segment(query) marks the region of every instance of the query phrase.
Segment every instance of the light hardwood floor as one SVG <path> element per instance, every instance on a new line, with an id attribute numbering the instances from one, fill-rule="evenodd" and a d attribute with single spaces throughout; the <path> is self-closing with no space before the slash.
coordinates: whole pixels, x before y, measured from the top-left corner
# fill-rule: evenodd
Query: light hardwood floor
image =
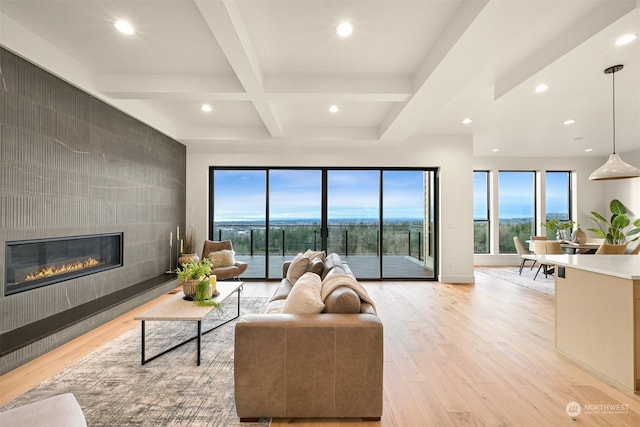
<path id="1" fill-rule="evenodd" d="M 640 397 L 623 392 L 562 356 L 554 348 L 554 298 L 500 280 L 476 270 L 476 285 L 452 285 L 435 282 L 363 282 L 376 303 L 385 327 L 384 413 L 381 422 L 365 422 L 358 420 L 302 420 L 274 419 L 271 426 L 280 427 L 293 423 L 300 427 L 357 425 L 394 427 L 471 425 L 514 426 L 640 426 Z M 133 319 L 136 313 L 164 298 L 160 298 L 113 321 L 5 375 L 0 378 L 0 405 L 8 402 L 124 331 L 139 326 Z M 250 296 L 269 296 L 277 284 L 249 282 L 243 291 Z M 573 422 L 566 412 L 566 404 L 574 401 L 582 405 L 582 413 Z"/>

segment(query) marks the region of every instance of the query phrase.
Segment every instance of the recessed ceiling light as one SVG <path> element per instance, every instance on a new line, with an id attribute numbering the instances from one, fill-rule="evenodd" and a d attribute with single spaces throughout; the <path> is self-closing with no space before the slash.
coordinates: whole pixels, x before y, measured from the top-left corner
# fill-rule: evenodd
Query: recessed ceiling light
<path id="1" fill-rule="evenodd" d="M 575 120 L 573 119 L 568 119 L 563 122 L 564 125 L 570 125 L 575 123 Z"/>
<path id="2" fill-rule="evenodd" d="M 540 84 L 535 87 L 535 92 L 537 93 L 541 93 L 547 91 L 549 88 L 550 87 L 546 84 Z"/>
<path id="3" fill-rule="evenodd" d="M 470 124 L 472 121 L 472 119 L 468 118 L 466 118 L 462 120 L 462 123 L 465 124 Z"/>
<path id="4" fill-rule="evenodd" d="M 329 108 L 329 112 L 333 113 L 337 113 L 339 110 L 338 106 L 336 105 L 331 105 Z"/>
<path id="5" fill-rule="evenodd" d="M 201 107 L 201 110 L 204 112 L 211 112 L 212 110 L 212 109 L 211 105 L 207 104 L 203 104 Z"/>
<path id="6" fill-rule="evenodd" d="M 493 147 L 492 152 L 498 152 L 501 150 L 498 148 L 494 148 Z"/>
<path id="7" fill-rule="evenodd" d="M 352 34 L 353 30 L 353 29 L 352 25 L 348 22 L 341 22 L 336 28 L 336 32 L 338 36 L 343 37 L 343 38 L 348 37 Z"/>
<path id="8" fill-rule="evenodd" d="M 594 150 L 590 148 L 587 148 L 583 151 L 587 152 L 591 152 Z"/>
<path id="9" fill-rule="evenodd" d="M 132 35 L 136 32 L 135 31 L 133 27 L 128 21 L 123 20 L 119 20 L 114 23 L 115 28 L 122 33 L 128 35 Z"/>
<path id="10" fill-rule="evenodd" d="M 635 40 L 638 37 L 634 34 L 628 34 L 621 37 L 616 40 L 615 44 L 619 46 L 628 44 Z"/>

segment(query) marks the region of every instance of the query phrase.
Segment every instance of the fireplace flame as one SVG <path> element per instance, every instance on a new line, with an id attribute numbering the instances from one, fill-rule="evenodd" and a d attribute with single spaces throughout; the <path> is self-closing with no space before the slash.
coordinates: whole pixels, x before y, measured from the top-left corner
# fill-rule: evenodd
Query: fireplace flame
<path id="1" fill-rule="evenodd" d="M 43 267 L 39 272 L 30 273 L 26 276 L 25 281 L 28 281 L 40 279 L 52 276 L 85 269 L 99 265 L 100 263 L 97 259 L 90 257 L 83 261 L 78 261 L 58 266 L 52 265 L 53 266 Z"/>

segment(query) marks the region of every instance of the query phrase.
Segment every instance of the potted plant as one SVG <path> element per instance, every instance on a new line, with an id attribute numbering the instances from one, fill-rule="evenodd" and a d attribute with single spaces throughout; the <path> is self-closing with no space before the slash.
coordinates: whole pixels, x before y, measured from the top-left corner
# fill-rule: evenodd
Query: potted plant
<path id="1" fill-rule="evenodd" d="M 185 297 L 194 298 L 197 290 L 197 284 L 208 276 L 211 272 L 211 264 L 208 258 L 207 258 L 200 262 L 189 262 L 182 264 L 182 268 L 179 267 L 176 271 L 179 282 L 182 284 Z"/>
<path id="2" fill-rule="evenodd" d="M 612 214 L 609 221 L 601 214 L 595 211 L 591 211 L 590 218 L 597 224 L 598 228 L 589 228 L 588 230 L 600 237 L 605 239 L 607 244 L 616 245 L 626 245 L 630 242 L 637 241 L 640 237 L 640 218 L 634 219 L 633 224 L 628 216 L 626 207 L 617 199 L 613 199 L 610 203 L 610 210 Z"/>
<path id="3" fill-rule="evenodd" d="M 214 299 L 213 300 L 214 295 L 212 293 L 212 286 L 208 278 L 204 278 L 197 283 L 196 288 L 196 292 L 194 298 L 193 298 L 197 305 L 204 306 L 213 306 L 220 310 L 223 308 L 222 304 Z"/>
<path id="4" fill-rule="evenodd" d="M 199 257 L 196 252 L 196 239 L 195 232 L 191 229 L 185 234 L 184 238 L 180 243 L 180 255 L 178 260 L 179 264 L 184 264 L 190 262 L 199 262 Z"/>
<path id="5" fill-rule="evenodd" d="M 547 229 L 552 231 L 556 231 L 556 238 L 561 241 L 565 241 L 567 236 L 567 231 L 572 229 L 576 223 L 572 220 L 568 220 L 564 222 L 557 218 L 553 218 L 545 222 L 541 223 L 541 227 L 546 227 Z"/>

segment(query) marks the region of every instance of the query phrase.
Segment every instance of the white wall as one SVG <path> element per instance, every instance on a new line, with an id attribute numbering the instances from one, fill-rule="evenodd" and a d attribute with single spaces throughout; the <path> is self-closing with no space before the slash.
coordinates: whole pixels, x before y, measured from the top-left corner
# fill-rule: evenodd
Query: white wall
<path id="1" fill-rule="evenodd" d="M 608 204 L 614 198 L 619 199 L 629 210 L 629 216 L 633 218 L 640 217 L 640 178 L 632 178 L 634 179 L 615 180 L 602 182 L 605 184 L 605 198 L 604 203 L 598 212 L 610 212 Z M 631 164 L 636 167 L 640 168 L 640 150 L 627 153 L 622 153 L 621 156 L 626 162 Z"/>
<path id="2" fill-rule="evenodd" d="M 496 173 L 501 170 L 532 170 L 537 171 L 543 175 L 545 171 L 573 171 L 575 177 L 573 197 L 573 210 L 576 220 L 583 229 L 594 227 L 593 222 L 586 216 L 593 210 L 601 211 L 607 206 L 610 199 L 607 193 L 610 182 L 596 181 L 589 181 L 589 175 L 606 161 L 606 158 L 565 158 L 543 157 L 535 158 L 513 157 L 474 157 L 473 162 L 473 170 L 489 170 Z M 492 254 L 474 254 L 474 265 L 519 265 L 521 259 L 516 255 L 507 254 L 501 255 L 497 254 L 497 247 L 498 231 L 495 225 L 492 229 Z M 490 212 L 493 225 L 498 223 L 498 210 L 497 199 L 492 201 Z M 541 203 L 538 203 L 539 219 L 543 210 L 544 197 L 539 197 Z M 544 234 L 544 230 L 537 224 L 538 234 Z M 540 195 L 544 194 L 544 188 L 537 188 Z M 497 179 L 493 179 L 493 183 L 497 184 Z"/>
<path id="3" fill-rule="evenodd" d="M 273 167 L 279 166 L 302 167 L 440 167 L 440 179 L 439 281 L 457 283 L 473 283 L 473 237 L 472 204 L 473 182 L 472 141 L 470 137 L 434 136 L 418 136 L 402 143 L 365 142 L 344 144 L 340 141 L 315 142 L 311 143 L 284 141 L 255 142 L 229 141 L 210 145 L 190 144 L 187 148 L 187 204 L 186 221 L 188 227 L 193 227 L 201 244 L 208 235 L 207 219 L 209 202 L 208 171 L 209 166 L 240 166 Z"/>

